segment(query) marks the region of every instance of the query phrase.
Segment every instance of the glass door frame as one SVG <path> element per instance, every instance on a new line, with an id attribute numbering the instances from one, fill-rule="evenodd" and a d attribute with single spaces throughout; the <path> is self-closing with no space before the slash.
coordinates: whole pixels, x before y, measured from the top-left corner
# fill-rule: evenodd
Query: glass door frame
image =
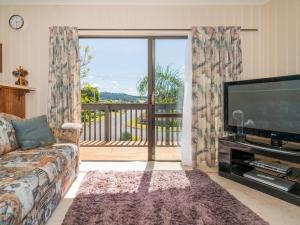
<path id="1" fill-rule="evenodd" d="M 165 39 L 188 39 L 188 38 L 187 34 L 183 36 L 152 36 L 148 37 L 148 161 L 155 161 L 155 147 L 156 143 L 155 138 L 155 122 L 156 118 L 175 118 L 182 117 L 182 113 L 156 113 L 155 108 L 155 93 L 154 95 L 155 89 L 155 61 L 156 57 L 155 52 L 155 42 L 156 40 Z"/>
<path id="2" fill-rule="evenodd" d="M 96 38 L 103 39 L 133 39 L 148 39 L 148 87 L 147 106 L 148 104 L 147 111 L 147 120 L 148 124 L 147 128 L 148 152 L 148 161 L 155 161 L 155 143 L 156 145 L 155 136 L 155 119 L 165 117 L 173 117 L 175 118 L 183 115 L 178 113 L 176 114 L 161 114 L 155 112 L 155 96 L 154 92 L 155 84 L 155 40 L 164 39 L 188 39 L 188 35 L 158 35 L 160 36 L 154 35 L 87 35 L 89 34 L 81 35 L 79 33 L 79 39 L 89 38 L 90 39 Z"/>

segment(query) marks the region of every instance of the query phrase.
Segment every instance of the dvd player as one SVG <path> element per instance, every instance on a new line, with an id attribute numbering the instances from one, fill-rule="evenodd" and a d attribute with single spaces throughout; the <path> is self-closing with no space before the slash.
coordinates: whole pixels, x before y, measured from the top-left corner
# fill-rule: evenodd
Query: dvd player
<path id="1" fill-rule="evenodd" d="M 270 162 L 261 160 L 257 160 L 257 161 L 252 162 L 253 166 L 264 169 L 268 170 L 282 174 L 286 175 L 292 172 L 292 167 L 290 166 L 278 163 Z"/>
<path id="2" fill-rule="evenodd" d="M 253 170 L 243 174 L 243 176 L 249 179 L 254 180 L 258 182 L 262 183 L 287 192 L 291 190 L 294 187 L 295 183 L 284 179 L 272 176 L 266 174 L 260 173 L 254 170 Z"/>

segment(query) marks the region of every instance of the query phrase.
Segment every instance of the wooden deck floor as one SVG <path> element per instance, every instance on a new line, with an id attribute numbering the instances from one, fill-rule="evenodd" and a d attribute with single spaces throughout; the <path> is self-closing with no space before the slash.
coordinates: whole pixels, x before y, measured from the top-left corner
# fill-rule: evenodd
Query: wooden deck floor
<path id="1" fill-rule="evenodd" d="M 141 161 L 147 161 L 148 157 L 148 150 L 147 143 L 141 143 L 139 144 L 135 142 L 82 142 L 80 149 L 80 159 L 83 161 L 136 161 L 140 160 Z M 172 147 L 161 147 L 157 146 L 156 149 L 155 160 L 160 161 L 180 161 L 180 148 L 171 146 Z"/>

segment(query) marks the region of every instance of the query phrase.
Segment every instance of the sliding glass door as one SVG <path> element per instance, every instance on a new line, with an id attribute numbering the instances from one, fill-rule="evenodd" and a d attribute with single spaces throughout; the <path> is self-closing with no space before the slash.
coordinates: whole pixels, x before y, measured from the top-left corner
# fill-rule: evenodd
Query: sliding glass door
<path id="1" fill-rule="evenodd" d="M 81 139 L 81 145 L 85 147 L 97 147 L 97 151 L 83 151 L 82 157 L 86 160 L 126 160 L 130 159 L 137 160 L 148 160 L 148 135 L 147 130 L 148 124 L 147 120 L 148 102 L 148 37 L 80 37 L 80 45 L 81 97 L 83 133 Z M 108 154 L 105 148 L 119 145 L 120 147 Z M 89 152 L 88 156 L 84 152 Z"/>
<path id="2" fill-rule="evenodd" d="M 180 160 L 179 148 L 180 144 L 182 116 L 183 82 L 185 59 L 186 37 L 164 37 L 147 36 L 143 37 L 80 37 L 81 75 L 82 120 L 84 127 L 82 138 L 82 143 L 97 145 L 111 143 L 120 147 L 143 146 L 143 159 L 154 160 Z"/>
<path id="3" fill-rule="evenodd" d="M 149 99 L 151 114 L 151 125 L 149 129 L 151 129 L 151 143 L 149 143 L 149 153 L 152 157 L 152 159 L 166 161 L 180 161 L 181 127 L 182 129 L 183 84 L 185 64 L 186 48 L 186 37 L 158 37 L 151 39 L 151 58 L 149 74 L 149 94 L 150 92 Z"/>

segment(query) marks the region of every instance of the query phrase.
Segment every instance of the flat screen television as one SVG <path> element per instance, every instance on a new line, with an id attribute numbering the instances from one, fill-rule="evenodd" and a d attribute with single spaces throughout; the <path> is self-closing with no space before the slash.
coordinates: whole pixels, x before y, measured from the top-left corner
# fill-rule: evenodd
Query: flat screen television
<path id="1" fill-rule="evenodd" d="M 279 140 L 286 140 L 300 142 L 300 75 L 290 75 L 288 76 L 276 77 L 241 81 L 225 82 L 224 87 L 224 122 L 225 130 L 231 132 L 235 133 L 242 125 L 243 133 L 266 137 L 275 138 Z"/>

